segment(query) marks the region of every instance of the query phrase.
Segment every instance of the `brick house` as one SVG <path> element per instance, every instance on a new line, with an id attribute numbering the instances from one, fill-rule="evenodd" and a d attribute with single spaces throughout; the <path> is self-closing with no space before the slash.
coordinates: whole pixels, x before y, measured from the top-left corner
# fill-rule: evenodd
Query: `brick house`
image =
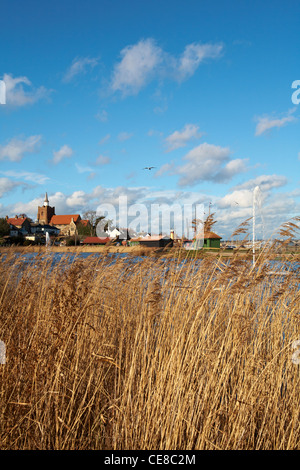
<path id="1" fill-rule="evenodd" d="M 72 214 L 70 215 L 53 215 L 50 221 L 49 225 L 57 227 L 60 231 L 60 235 L 68 236 L 72 236 L 76 234 L 76 231 L 77 225 L 81 220 L 81 218 L 79 214 Z"/>
<path id="2" fill-rule="evenodd" d="M 31 233 L 31 225 L 30 220 L 26 217 L 21 217 L 15 216 L 14 218 L 10 218 L 6 215 L 6 220 L 7 222 L 10 226 L 12 231 L 17 232 L 22 235 L 27 235 L 25 234 Z"/>
<path id="3" fill-rule="evenodd" d="M 66 236 L 70 236 L 75 235 L 76 231 L 77 224 L 82 220 L 79 214 L 64 215 L 55 215 L 55 207 L 51 207 L 49 203 L 47 192 L 45 194 L 45 199 L 43 205 L 38 207 L 37 222 L 41 225 L 48 225 L 56 228 L 60 230 L 60 235 Z"/>

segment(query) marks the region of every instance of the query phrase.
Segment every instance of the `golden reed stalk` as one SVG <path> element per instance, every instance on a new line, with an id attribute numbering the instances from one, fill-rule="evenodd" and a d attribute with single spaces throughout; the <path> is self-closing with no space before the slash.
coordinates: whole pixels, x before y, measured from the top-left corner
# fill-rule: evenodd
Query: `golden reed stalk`
<path id="1" fill-rule="evenodd" d="M 300 379 L 299 366 L 293 358 L 292 344 L 300 338 L 300 311 L 299 270 L 291 267 L 300 260 L 296 256 L 280 268 L 289 273 L 284 276 L 269 275 L 269 263 L 274 257 L 272 251 L 264 250 L 259 256 L 254 269 L 250 261 L 237 255 L 228 260 L 215 256 L 197 260 L 157 257 L 146 257 L 136 262 L 134 257 L 122 258 L 103 256 L 64 258 L 52 266 L 50 257 L 36 256 L 33 263 L 25 263 L 12 251 L 1 258 L 0 283 L 0 339 L 6 344 L 6 362 L 0 366 L 0 449 L 50 449 L 175 450 L 300 449 Z"/>

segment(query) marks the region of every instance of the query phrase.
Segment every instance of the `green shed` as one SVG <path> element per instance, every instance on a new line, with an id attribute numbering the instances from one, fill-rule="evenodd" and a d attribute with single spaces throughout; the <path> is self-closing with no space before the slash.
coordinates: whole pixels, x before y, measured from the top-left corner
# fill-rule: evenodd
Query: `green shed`
<path id="1" fill-rule="evenodd" d="M 204 233 L 204 240 L 203 247 L 206 248 L 220 248 L 220 240 L 223 238 L 213 232 L 209 231 Z"/>

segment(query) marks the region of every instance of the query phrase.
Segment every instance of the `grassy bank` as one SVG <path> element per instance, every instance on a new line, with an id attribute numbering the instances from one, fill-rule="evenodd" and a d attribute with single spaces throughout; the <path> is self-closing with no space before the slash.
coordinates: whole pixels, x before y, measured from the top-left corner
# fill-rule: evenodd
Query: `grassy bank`
<path id="1" fill-rule="evenodd" d="M 126 253 L 133 256 L 139 256 L 158 257 L 184 259 L 201 259 L 211 257 L 220 259 L 225 258 L 240 258 L 252 260 L 252 249 L 236 248 L 238 249 L 230 250 L 223 248 L 219 249 L 207 248 L 196 250 L 186 250 L 180 246 L 168 247 L 164 248 L 136 246 L 126 246 L 104 245 L 99 246 L 88 245 L 66 246 L 56 246 L 46 247 L 42 245 L 16 246 L 0 246 L 0 254 L 27 253 L 36 253 L 40 254 L 47 253 L 63 253 L 78 254 L 82 253 L 99 254 L 105 255 L 109 253 Z M 289 260 L 296 260 L 300 258 L 300 249 L 288 249 L 281 245 L 276 248 L 274 244 L 267 252 L 272 254 L 273 259 L 275 254 L 276 259 Z M 256 250 L 256 257 L 264 256 L 264 250 Z"/>
<path id="2" fill-rule="evenodd" d="M 220 259 L 208 256 L 200 265 L 192 261 L 179 265 L 176 258 L 167 260 L 145 257 L 139 262 L 119 259 L 111 266 L 107 257 L 76 259 L 66 268 L 64 261 L 50 269 L 50 258 L 36 257 L 34 265 L 25 265 L 11 254 L 0 262 L 0 339 L 6 344 L 6 362 L 0 366 L 0 449 L 181 449 L 299 449 L 300 435 L 299 405 L 300 391 L 300 366 L 292 362 L 292 343 L 300 338 L 300 323 L 299 270 L 282 277 L 268 275 L 270 254 L 260 258 L 254 271 L 251 263 L 236 257 L 226 264 Z M 290 264 L 282 268 L 290 271 Z"/>
<path id="3" fill-rule="evenodd" d="M 57 253 L 55 252 L 74 253 L 95 253 L 118 252 L 133 252 L 138 249 L 138 247 L 108 246 L 79 245 L 75 246 L 52 246 L 48 248 L 42 245 L 31 245 L 27 246 L 22 246 L 0 247 L 0 252 L 13 252 L 11 251 L 20 252 L 36 252 L 34 253 L 50 252 Z"/>

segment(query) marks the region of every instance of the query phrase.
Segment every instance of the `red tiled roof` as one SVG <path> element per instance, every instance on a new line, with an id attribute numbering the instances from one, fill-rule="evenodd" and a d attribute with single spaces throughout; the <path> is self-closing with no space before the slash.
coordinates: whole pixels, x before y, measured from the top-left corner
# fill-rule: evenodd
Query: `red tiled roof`
<path id="1" fill-rule="evenodd" d="M 86 226 L 90 224 L 90 221 L 86 219 L 81 219 L 80 222 L 83 226 Z"/>
<path id="2" fill-rule="evenodd" d="M 53 215 L 50 221 L 50 224 L 57 225 L 69 225 L 71 222 L 73 217 L 73 220 L 75 223 L 79 221 L 80 219 L 80 215 L 78 214 L 74 214 L 72 215 Z"/>
<path id="3" fill-rule="evenodd" d="M 90 244 L 105 244 L 110 241 L 110 238 L 108 237 L 86 237 L 83 241 L 83 243 Z"/>
<path id="4" fill-rule="evenodd" d="M 20 226 L 28 219 L 25 217 L 23 218 L 9 218 L 7 219 L 7 223 L 12 224 L 10 225 Z"/>

